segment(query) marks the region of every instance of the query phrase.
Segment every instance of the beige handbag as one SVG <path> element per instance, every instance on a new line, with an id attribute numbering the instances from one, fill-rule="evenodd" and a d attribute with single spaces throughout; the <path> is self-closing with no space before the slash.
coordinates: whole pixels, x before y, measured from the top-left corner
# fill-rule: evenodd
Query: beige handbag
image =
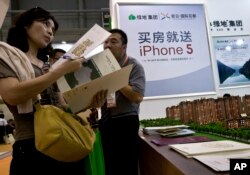
<path id="1" fill-rule="evenodd" d="M 52 105 L 44 105 L 36 104 L 36 109 L 34 122 L 35 134 L 35 143 L 37 150 L 38 150 L 46 155 L 55 159 L 59 161 L 68 162 L 72 162 L 80 160 L 86 156 L 92 151 L 93 145 L 95 141 L 95 134 L 88 122 L 78 116 L 64 111 L 59 108 Z"/>

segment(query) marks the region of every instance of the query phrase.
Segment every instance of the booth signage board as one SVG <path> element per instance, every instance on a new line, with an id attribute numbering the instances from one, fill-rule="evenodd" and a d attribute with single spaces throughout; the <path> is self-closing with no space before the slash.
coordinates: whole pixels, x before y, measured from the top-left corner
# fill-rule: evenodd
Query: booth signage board
<path id="1" fill-rule="evenodd" d="M 219 82 L 220 80 L 220 88 L 224 88 L 229 87 L 246 85 L 249 86 L 250 84 L 250 77 L 249 73 L 250 61 L 250 39 L 249 35 L 243 35 L 241 36 L 223 36 L 213 37 L 213 42 L 215 58 L 217 63 Z"/>
<path id="2" fill-rule="evenodd" d="M 127 51 L 129 55 L 137 59 L 144 66 L 146 77 L 146 86 L 145 97 L 150 97 L 154 98 L 176 96 L 186 96 L 192 94 L 215 94 L 215 86 L 213 70 L 208 37 L 207 26 L 204 4 L 172 4 L 126 3 L 116 3 L 117 23 L 118 27 L 126 32 L 128 36 L 128 46 Z"/>

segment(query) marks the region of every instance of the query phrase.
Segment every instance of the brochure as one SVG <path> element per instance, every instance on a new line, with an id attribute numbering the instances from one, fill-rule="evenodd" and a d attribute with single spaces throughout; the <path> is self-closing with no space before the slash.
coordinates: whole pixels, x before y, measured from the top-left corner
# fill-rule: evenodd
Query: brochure
<path id="1" fill-rule="evenodd" d="M 250 151 L 250 145 L 234 141 L 228 140 L 224 140 L 220 141 L 214 141 L 198 143 L 177 144 L 173 144 L 168 146 L 188 158 L 190 158 L 194 156 L 208 154 L 214 153 L 218 153 L 234 151 L 242 150 L 246 150 Z"/>
<path id="2" fill-rule="evenodd" d="M 162 133 L 164 133 L 175 132 L 181 129 L 184 129 L 190 127 L 186 125 L 174 125 L 172 126 L 163 126 L 151 127 L 147 127 L 143 128 L 143 132 L 144 134 L 153 135 L 155 134 L 158 135 Z"/>
<path id="3" fill-rule="evenodd" d="M 230 169 L 230 159 L 238 158 L 239 159 L 249 159 L 250 157 L 250 150 L 241 150 L 237 151 L 234 151 L 218 153 L 214 154 L 202 155 L 194 156 L 193 158 L 197 160 L 211 168 L 216 171 L 229 171 Z"/>
<path id="4" fill-rule="evenodd" d="M 163 137 L 177 137 L 191 135 L 195 134 L 195 131 L 188 129 L 180 129 L 175 131 L 169 132 L 161 133 L 159 134 Z"/>
<path id="5" fill-rule="evenodd" d="M 106 75 L 93 80 L 87 83 L 85 83 L 63 93 L 63 95 L 66 101 L 70 106 L 73 113 L 77 113 L 88 108 L 91 103 L 92 98 L 98 91 L 103 90 L 108 90 L 108 94 L 110 94 L 120 89 L 128 84 L 129 78 L 130 73 L 132 69 L 132 65 L 129 65 L 125 67 L 119 70 L 118 70 Z"/>
<path id="6" fill-rule="evenodd" d="M 76 59 L 81 57 L 85 57 L 98 46 L 102 44 L 110 35 L 110 33 L 101 27 L 97 24 L 96 24 L 87 32 L 73 45 L 71 49 L 64 54 L 57 62 L 52 65 L 52 69 L 56 67 L 68 59 Z"/>
<path id="7" fill-rule="evenodd" d="M 78 40 L 72 48 L 59 59 L 56 63 L 52 65 L 52 69 L 64 62 L 70 59 L 76 59 L 82 57 L 86 58 L 86 62 L 84 62 L 82 68 L 75 72 L 66 75 L 60 78 L 57 82 L 58 86 L 64 97 L 66 101 L 69 105 L 73 113 L 80 112 L 88 108 L 94 95 L 101 90 L 108 90 L 108 94 L 113 93 L 118 90 L 127 85 L 129 80 L 129 76 L 133 65 L 130 65 L 121 69 L 119 64 L 109 49 L 107 49 L 99 53 L 88 58 L 86 56 L 98 46 L 104 42 L 108 37 L 111 34 L 96 24 L 85 34 Z"/>
<path id="8" fill-rule="evenodd" d="M 107 49 L 93 56 L 84 62 L 82 66 L 78 71 L 67 74 L 62 77 L 58 80 L 58 86 L 62 93 L 63 92 L 68 91 L 82 84 L 87 83 L 95 79 L 106 75 L 110 73 L 118 70 L 122 68 L 120 66 L 119 64 L 109 49 Z"/>
<path id="9" fill-rule="evenodd" d="M 182 137 L 170 138 L 166 138 L 164 137 L 152 139 L 151 142 L 159 146 L 161 146 L 173 144 L 190 143 L 203 142 L 207 141 L 211 141 L 213 140 L 207 137 L 201 136 L 185 136 L 187 137 Z"/>

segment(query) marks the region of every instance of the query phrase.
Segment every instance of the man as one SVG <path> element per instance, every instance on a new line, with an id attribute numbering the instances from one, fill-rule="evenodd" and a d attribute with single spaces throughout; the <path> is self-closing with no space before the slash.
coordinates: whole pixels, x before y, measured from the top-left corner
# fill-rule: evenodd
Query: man
<path id="1" fill-rule="evenodd" d="M 141 101 L 143 100 L 145 88 L 145 75 L 144 70 L 141 64 L 135 59 L 131 57 L 127 56 L 126 52 L 127 46 L 127 36 L 122 30 L 118 29 L 114 29 L 110 31 L 111 35 L 104 43 L 104 49 L 109 48 L 117 60 L 121 67 L 128 66 L 126 65 L 132 64 L 133 66 L 129 79 L 129 84 L 118 91 L 111 97 L 107 101 L 102 108 L 102 118 L 100 121 L 100 128 L 102 140 L 105 163 L 106 175 L 138 175 L 138 144 L 139 138 L 138 134 L 139 128 L 139 106 Z"/>
<path id="2" fill-rule="evenodd" d="M 42 96 L 41 104 L 45 104 L 45 102 L 50 101 L 51 101 L 52 104 L 57 104 L 57 106 L 66 109 L 64 110 L 69 110 L 69 106 L 68 105 L 64 99 L 62 95 L 59 91 L 57 84 L 52 84 L 54 85 L 50 88 L 46 90 L 49 91 L 53 91 L 49 93 L 44 93 Z M 48 72 L 51 66 L 62 56 L 66 53 L 66 51 L 62 49 L 58 48 L 55 49 L 54 49 L 50 52 L 48 62 L 45 63 L 42 69 L 43 69 L 44 72 Z M 54 93 L 55 92 L 57 93 Z"/>
<path id="3" fill-rule="evenodd" d="M 50 65 L 54 64 L 60 57 L 66 53 L 67 52 L 62 49 L 56 48 L 58 49 L 53 49 L 49 56 L 49 61 Z"/>

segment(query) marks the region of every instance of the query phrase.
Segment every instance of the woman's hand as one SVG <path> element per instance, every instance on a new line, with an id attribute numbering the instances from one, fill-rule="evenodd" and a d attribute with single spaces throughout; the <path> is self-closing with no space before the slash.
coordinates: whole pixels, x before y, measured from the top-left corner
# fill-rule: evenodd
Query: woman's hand
<path id="1" fill-rule="evenodd" d="M 98 92 L 93 96 L 92 101 L 90 105 L 91 108 L 98 108 L 100 107 L 105 103 L 107 96 L 108 91 L 106 90 L 102 90 Z"/>
<path id="2" fill-rule="evenodd" d="M 15 128 L 15 121 L 12 119 L 8 119 L 10 120 L 7 120 L 8 125 L 12 127 L 13 128 Z"/>
<path id="3" fill-rule="evenodd" d="M 55 73 L 56 74 L 61 75 L 61 76 L 68 73 L 77 71 L 78 70 L 81 68 L 83 63 L 85 59 L 84 57 L 80 57 L 82 58 L 78 58 L 71 60 L 73 59 L 60 59 L 53 65 L 52 66 L 51 72 Z"/>

